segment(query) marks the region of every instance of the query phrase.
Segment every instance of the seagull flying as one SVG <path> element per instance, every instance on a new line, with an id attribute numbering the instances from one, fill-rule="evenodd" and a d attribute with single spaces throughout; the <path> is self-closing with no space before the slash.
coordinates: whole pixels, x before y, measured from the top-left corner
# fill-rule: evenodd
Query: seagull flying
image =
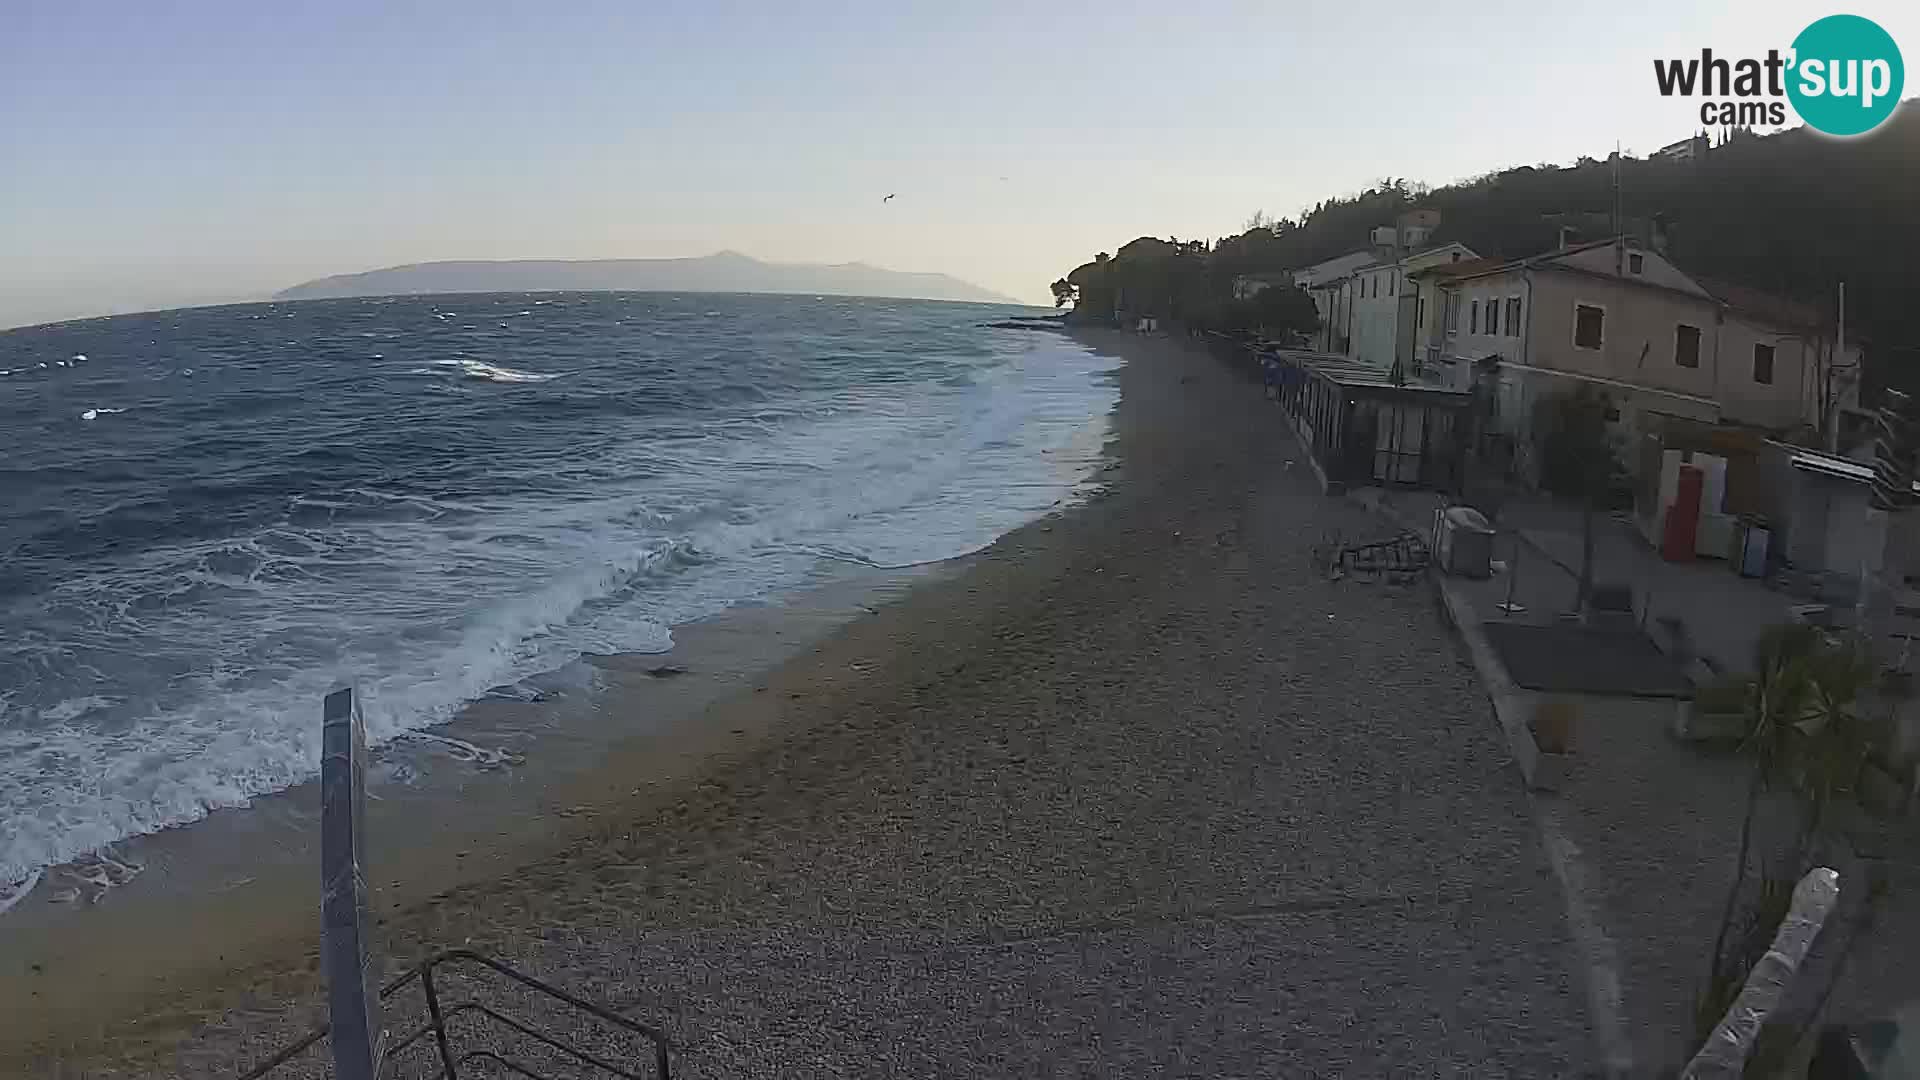
<path id="1" fill-rule="evenodd" d="M 890 193 L 883 197 L 883 203 L 890 201 L 896 197 L 896 194 Z"/>

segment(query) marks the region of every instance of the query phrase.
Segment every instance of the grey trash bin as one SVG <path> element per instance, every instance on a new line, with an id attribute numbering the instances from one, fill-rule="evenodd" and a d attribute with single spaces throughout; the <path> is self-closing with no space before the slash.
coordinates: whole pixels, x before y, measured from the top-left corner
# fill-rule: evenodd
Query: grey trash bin
<path id="1" fill-rule="evenodd" d="M 1445 510 L 1439 524 L 1436 560 L 1444 572 L 1451 575 L 1478 578 L 1489 578 L 1494 531 L 1480 512 L 1470 507 L 1458 506 Z"/>

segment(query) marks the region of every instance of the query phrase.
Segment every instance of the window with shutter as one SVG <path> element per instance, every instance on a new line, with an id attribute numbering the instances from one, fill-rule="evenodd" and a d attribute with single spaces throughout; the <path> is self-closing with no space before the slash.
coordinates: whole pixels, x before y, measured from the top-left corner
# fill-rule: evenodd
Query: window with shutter
<path id="1" fill-rule="evenodd" d="M 1675 361 L 1678 366 L 1697 369 L 1699 362 L 1700 328 L 1681 324 L 1676 327 L 1675 350 Z"/>
<path id="2" fill-rule="evenodd" d="M 1574 340 L 1575 347 L 1585 349 L 1598 349 L 1602 347 L 1604 328 L 1604 310 L 1596 306 L 1581 304 L 1576 306 L 1575 317 Z"/>

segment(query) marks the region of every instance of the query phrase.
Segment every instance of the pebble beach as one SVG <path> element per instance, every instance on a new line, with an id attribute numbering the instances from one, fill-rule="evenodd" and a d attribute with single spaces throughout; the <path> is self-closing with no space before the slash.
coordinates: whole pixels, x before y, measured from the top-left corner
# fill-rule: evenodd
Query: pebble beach
<path id="1" fill-rule="evenodd" d="M 707 708 L 697 726 L 718 735 L 670 773 L 616 752 L 576 798 L 583 809 L 549 843 L 523 845 L 488 875 L 386 907 L 380 932 L 391 970 L 441 947 L 468 944 L 666 1031 L 677 1076 L 1566 1075 L 1587 1071 L 1596 1057 L 1556 885 L 1475 673 L 1423 587 L 1327 579 L 1312 550 L 1336 531 L 1352 539 L 1385 528 L 1354 502 L 1323 496 L 1279 414 L 1247 377 L 1177 340 L 1086 330 L 1081 340 L 1125 360 L 1100 491 L 926 578 Z M 293 939 L 213 959 L 144 1008 L 0 1032 L 0 1073 L 38 1076 L 235 1076 L 319 1019 L 315 943 Z"/>

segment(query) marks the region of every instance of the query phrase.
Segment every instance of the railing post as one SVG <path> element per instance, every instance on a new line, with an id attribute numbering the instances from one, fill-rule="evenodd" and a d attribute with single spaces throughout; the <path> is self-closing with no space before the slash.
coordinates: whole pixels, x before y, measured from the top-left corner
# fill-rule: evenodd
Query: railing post
<path id="1" fill-rule="evenodd" d="M 321 785 L 322 789 L 323 951 L 331 1026 L 330 1041 L 338 1080 L 379 1080 L 386 1038 L 381 1022 L 377 972 L 373 972 L 364 856 L 365 812 L 365 724 L 353 690 L 349 686 L 328 694 L 323 703 Z"/>
<path id="2" fill-rule="evenodd" d="M 1680 1075 L 1682 1080 L 1715 1080 L 1741 1077 L 1763 1024 L 1785 998 L 1797 972 L 1837 902 L 1839 893 L 1838 874 L 1830 868 L 1818 867 L 1808 872 L 1794 889 L 1789 907 L 1766 954 L 1753 966 L 1737 998 Z"/>

